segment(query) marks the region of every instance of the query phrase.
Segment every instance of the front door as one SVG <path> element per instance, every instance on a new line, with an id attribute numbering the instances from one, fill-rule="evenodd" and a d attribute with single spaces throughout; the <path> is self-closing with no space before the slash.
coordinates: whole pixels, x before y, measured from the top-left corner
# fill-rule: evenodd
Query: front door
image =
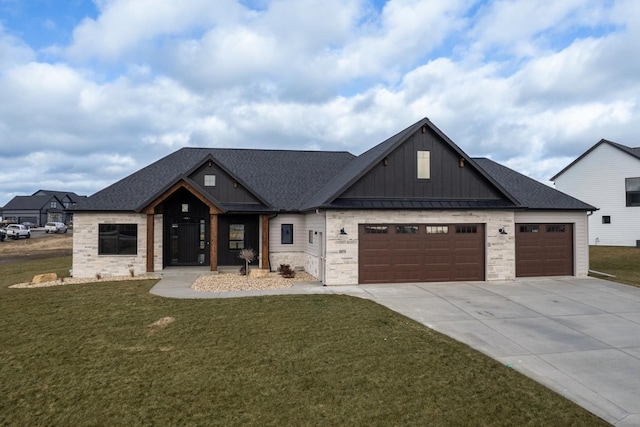
<path id="1" fill-rule="evenodd" d="M 244 261 L 238 257 L 239 254 L 242 249 L 253 249 L 256 254 L 256 258 L 253 262 L 253 265 L 257 265 L 257 257 L 259 252 L 259 227 L 258 216 L 252 215 L 231 215 L 227 216 L 221 215 L 218 219 L 218 265 L 222 266 L 233 265 L 243 265 Z"/>
<path id="2" fill-rule="evenodd" d="M 196 219 L 197 222 L 180 222 L 171 224 L 170 239 L 170 265 L 209 265 L 208 236 L 206 222 L 204 218 Z"/>
<path id="3" fill-rule="evenodd" d="M 210 265 L 210 229 L 209 210 L 207 206 L 185 189 L 179 189 L 163 203 L 164 241 L 164 266 L 171 266 Z"/>

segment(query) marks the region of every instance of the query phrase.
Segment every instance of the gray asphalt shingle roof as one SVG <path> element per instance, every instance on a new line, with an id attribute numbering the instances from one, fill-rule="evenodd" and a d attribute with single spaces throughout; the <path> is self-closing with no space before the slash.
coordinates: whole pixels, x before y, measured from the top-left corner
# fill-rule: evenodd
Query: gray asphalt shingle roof
<path id="1" fill-rule="evenodd" d="M 518 202 L 521 206 L 529 209 L 556 210 L 596 210 L 596 208 L 544 184 L 486 158 L 474 158 L 475 163 L 483 169 L 502 185 L 502 187 L 512 195 Z"/>
<path id="2" fill-rule="evenodd" d="M 44 195 L 42 196 L 16 196 L 11 200 L 4 206 L 3 210 L 39 210 L 43 208 L 55 196 L 49 195 Z"/>
<path id="3" fill-rule="evenodd" d="M 394 150 L 422 126 L 428 126 L 494 185 L 504 196 L 503 203 L 496 207 L 509 208 L 591 210 L 595 208 L 543 184 L 487 159 L 473 159 L 468 156 L 426 118 L 425 118 L 381 143 L 357 157 L 347 152 L 202 148 L 183 148 L 155 162 L 78 203 L 75 210 L 84 211 L 139 211 L 165 191 L 181 177 L 185 178 L 198 167 L 211 158 L 259 199 L 265 202 L 265 207 L 254 206 L 252 210 L 291 211 L 305 211 L 323 207 L 352 208 L 357 206 L 333 204 L 335 199 L 383 158 Z M 426 201 L 415 208 L 443 207 L 436 201 Z M 226 205 L 227 210 L 242 210 L 242 206 Z M 393 202 L 390 206 L 399 207 L 404 205 Z M 479 203 L 475 208 L 483 208 Z"/>
<path id="4" fill-rule="evenodd" d="M 155 162 L 78 203 L 76 210 L 98 210 L 135 211 L 143 208 L 142 204 L 150 200 L 179 176 L 187 174 L 211 157 L 224 169 L 233 175 L 250 190 L 277 210 L 295 210 L 333 176 L 339 172 L 355 156 L 346 152 L 232 149 L 204 148 L 183 148 Z"/>

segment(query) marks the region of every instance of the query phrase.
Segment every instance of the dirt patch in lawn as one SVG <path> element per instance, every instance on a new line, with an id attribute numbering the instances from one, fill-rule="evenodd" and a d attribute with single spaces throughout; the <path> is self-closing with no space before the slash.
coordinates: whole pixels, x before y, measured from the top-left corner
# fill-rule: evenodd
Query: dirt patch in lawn
<path id="1" fill-rule="evenodd" d="M 51 258 L 64 256 L 68 256 L 72 254 L 72 235 L 68 234 L 52 235 L 44 237 L 27 239 L 13 240 L 6 240 L 0 243 L 0 263 L 4 263 Z"/>

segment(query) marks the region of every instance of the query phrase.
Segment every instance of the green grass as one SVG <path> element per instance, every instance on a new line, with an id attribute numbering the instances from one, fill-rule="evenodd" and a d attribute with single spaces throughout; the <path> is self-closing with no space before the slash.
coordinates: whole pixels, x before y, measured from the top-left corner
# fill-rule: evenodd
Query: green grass
<path id="1" fill-rule="evenodd" d="M 346 296 L 290 296 L 205 300 L 173 300 L 152 296 L 148 292 L 154 281 L 117 282 L 32 289 L 7 289 L 18 278 L 44 272 L 69 260 L 60 258 L 20 264 L 3 265 L 0 283 L 0 425 L 364 425 L 368 426 L 409 425 L 537 425 L 607 425 L 602 420 L 508 367 L 373 302 Z M 149 327 L 153 322 L 169 316 L 176 320 L 163 327 Z"/>
<path id="2" fill-rule="evenodd" d="M 590 260 L 590 269 L 605 273 L 612 274 L 615 278 L 605 277 L 609 280 L 640 286 L 640 249 L 633 247 L 592 246 L 591 245 L 589 250 Z M 591 274 L 597 277 L 601 277 L 596 274 Z"/>

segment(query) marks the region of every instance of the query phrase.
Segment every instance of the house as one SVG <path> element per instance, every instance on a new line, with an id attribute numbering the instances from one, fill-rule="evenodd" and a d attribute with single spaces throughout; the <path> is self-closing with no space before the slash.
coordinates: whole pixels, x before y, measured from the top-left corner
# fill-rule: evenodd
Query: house
<path id="1" fill-rule="evenodd" d="M 171 266 L 206 265 L 214 272 L 219 266 L 240 265 L 239 250 L 250 247 L 259 254 L 253 268 L 276 269 L 281 263 L 305 270 L 327 285 L 371 283 L 439 281 L 494 281 L 531 276 L 564 275 L 586 276 L 588 269 L 587 214 L 596 208 L 487 159 L 472 159 L 426 118 L 358 156 L 345 152 L 199 148 L 182 148 L 80 202 L 74 210 L 73 272 L 76 278 L 159 271 Z"/>
<path id="2" fill-rule="evenodd" d="M 5 220 L 11 220 L 18 223 L 29 222 L 43 227 L 46 222 L 61 222 L 68 223 L 72 221 L 72 214 L 64 210 L 73 207 L 86 196 L 79 196 L 75 193 L 71 192 L 67 192 L 44 190 L 39 190 L 30 196 L 16 196 L 6 204 L 2 211 L 2 215 Z"/>
<path id="3" fill-rule="evenodd" d="M 589 245 L 626 246 L 640 246 L 640 147 L 633 148 L 607 140 L 602 139 L 553 177 L 551 179 L 555 184 L 556 189 L 580 199 L 600 209 L 589 217 Z"/>

